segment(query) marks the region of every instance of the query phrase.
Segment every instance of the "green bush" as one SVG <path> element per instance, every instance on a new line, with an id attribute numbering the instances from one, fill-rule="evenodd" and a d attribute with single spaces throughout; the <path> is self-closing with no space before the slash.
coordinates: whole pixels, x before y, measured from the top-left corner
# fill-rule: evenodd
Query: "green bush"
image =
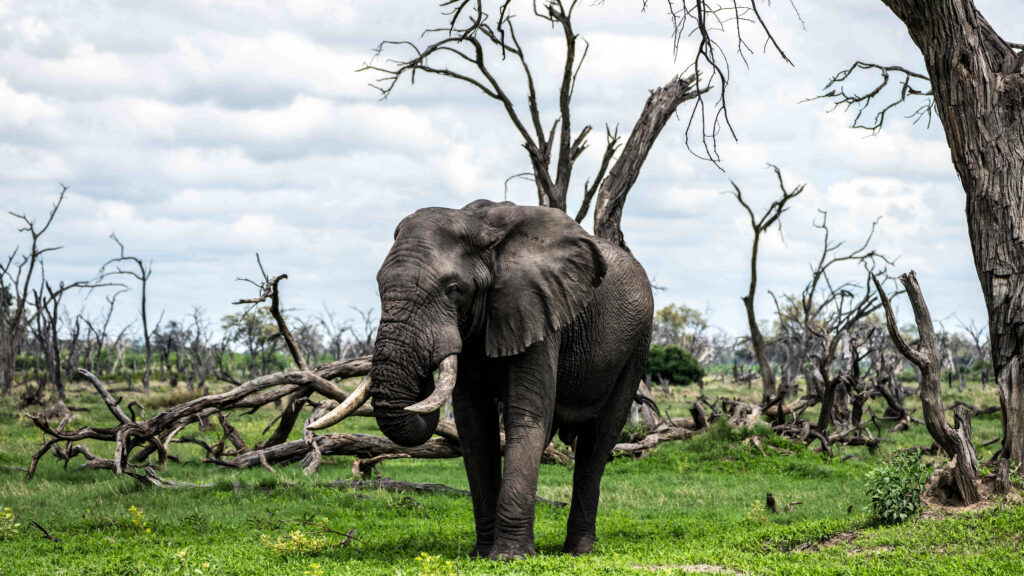
<path id="1" fill-rule="evenodd" d="M 918 510 L 921 495 L 931 471 L 931 466 L 924 462 L 922 452 L 899 450 L 892 454 L 891 458 L 871 471 L 867 475 L 867 492 L 871 501 L 870 510 L 874 518 L 882 523 L 891 524 L 899 523 L 908 519 Z"/>
<path id="2" fill-rule="evenodd" d="M 650 350 L 646 371 L 653 378 L 661 377 L 675 384 L 685 385 L 700 381 L 704 374 L 704 370 L 695 358 L 685 350 L 677 346 L 653 344 Z"/>

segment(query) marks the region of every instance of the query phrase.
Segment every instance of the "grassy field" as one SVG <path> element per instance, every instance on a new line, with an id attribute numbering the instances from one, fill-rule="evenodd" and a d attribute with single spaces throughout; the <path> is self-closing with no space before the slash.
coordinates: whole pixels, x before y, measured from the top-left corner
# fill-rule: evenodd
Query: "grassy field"
<path id="1" fill-rule="evenodd" d="M 559 554 L 569 510 L 544 504 L 537 505 L 537 557 L 508 564 L 468 559 L 465 554 L 473 545 L 471 504 L 467 497 L 337 489 L 326 484 L 350 477 L 351 458 L 332 458 L 315 477 L 305 477 L 295 465 L 276 470 L 227 470 L 196 462 L 201 455 L 196 447 L 176 444 L 171 452 L 184 458 L 160 473 L 171 478 L 215 483 L 208 489 L 152 489 L 106 471 L 67 470 L 50 455 L 43 460 L 36 478 L 27 482 L 18 468 L 26 466 L 42 437 L 7 399 L 0 400 L 0 576 L 127 575 L 277 575 L 328 576 L 350 574 L 682 574 L 710 570 L 746 574 L 1024 574 L 1021 538 L 1024 533 L 1024 507 L 1000 504 L 983 511 L 956 514 L 928 512 L 900 526 L 875 526 L 866 512 L 864 475 L 894 448 L 931 443 L 922 425 L 900 435 L 883 434 L 887 442 L 874 456 L 862 448 L 838 449 L 834 460 L 772 435 L 766 428 L 740 431 L 720 426 L 690 440 L 664 444 L 642 459 L 612 461 L 604 478 L 596 549 L 592 555 L 577 558 Z M 398 480 L 436 482 L 466 488 L 461 460 L 396 460 L 382 464 L 383 473 Z M 68 404 L 87 409 L 73 425 L 110 425 L 112 419 L 91 392 L 76 382 Z M 539 493 L 546 498 L 565 501 L 570 497 L 571 467 L 543 465 Z M 968 394 L 947 394 L 947 407 L 958 398 L 982 407 L 998 403 L 994 392 L 971 382 Z M 249 442 L 256 442 L 272 411 L 232 419 Z M 656 398 L 672 415 L 684 415 L 695 388 Z M 998 414 L 975 419 L 975 440 L 980 443 L 999 436 Z M 137 397 L 151 413 L 174 399 L 159 385 L 149 398 Z M 715 382 L 706 393 L 755 398 L 758 392 Z M 767 456 L 740 441 L 752 433 L 792 454 L 769 449 Z M 780 504 L 802 502 L 789 511 L 773 515 L 762 507 L 769 490 Z M 373 420 L 351 419 L 338 430 L 375 432 Z M 13 533 L 4 531 L 3 507 L 22 525 Z M 61 541 L 46 540 L 33 520 Z M 109 457 L 109 447 L 93 446 L 95 452 Z M 350 529 L 358 540 L 341 545 Z M 979 456 L 986 461 L 993 448 L 984 448 Z"/>

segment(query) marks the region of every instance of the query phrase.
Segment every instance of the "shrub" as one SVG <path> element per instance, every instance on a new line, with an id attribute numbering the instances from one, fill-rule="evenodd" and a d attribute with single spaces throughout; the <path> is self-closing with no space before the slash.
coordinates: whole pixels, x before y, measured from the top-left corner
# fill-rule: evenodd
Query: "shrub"
<path id="1" fill-rule="evenodd" d="M 129 509 L 129 520 L 132 527 L 135 531 L 145 534 L 151 533 L 151 529 L 148 524 L 146 516 L 142 509 L 132 505 Z"/>
<path id="2" fill-rule="evenodd" d="M 10 508 L 5 507 L 0 512 L 0 540 L 11 538 L 18 534 L 21 524 L 17 522 L 14 514 Z"/>
<path id="3" fill-rule="evenodd" d="M 318 538 L 309 534 L 305 533 L 300 530 L 294 530 L 289 533 L 287 538 L 279 537 L 275 539 L 265 534 L 261 534 L 261 542 L 268 548 L 277 554 L 283 556 L 294 554 L 312 554 L 317 553 L 331 546 L 331 543 L 325 538 Z"/>
<path id="4" fill-rule="evenodd" d="M 892 454 L 891 458 L 868 473 L 867 478 L 868 495 L 871 500 L 870 510 L 874 518 L 883 523 L 893 524 L 902 522 L 908 519 L 918 510 L 921 496 L 932 468 L 923 461 L 923 455 L 919 452 L 899 450 Z"/>
<path id="5" fill-rule="evenodd" d="M 705 372 L 696 359 L 685 350 L 677 346 L 656 344 L 651 346 L 646 371 L 650 375 L 655 378 L 659 376 L 675 384 L 685 385 L 700 381 Z"/>
<path id="6" fill-rule="evenodd" d="M 444 560 L 442 555 L 432 556 L 426 552 L 422 552 L 414 560 L 419 563 L 419 572 L 420 576 L 454 576 L 456 572 L 452 562 Z"/>

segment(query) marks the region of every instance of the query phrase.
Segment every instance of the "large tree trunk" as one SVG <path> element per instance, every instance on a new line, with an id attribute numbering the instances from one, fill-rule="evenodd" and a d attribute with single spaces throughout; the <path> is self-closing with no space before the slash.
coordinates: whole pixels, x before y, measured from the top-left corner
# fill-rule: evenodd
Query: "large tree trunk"
<path id="1" fill-rule="evenodd" d="M 944 127 L 953 162 L 966 193 L 968 226 L 976 266 L 988 311 L 992 358 L 1003 411 L 1004 438 L 1001 455 L 1021 464 L 1024 460 L 1024 374 L 1022 367 L 1024 348 L 1024 168 L 1024 58 L 999 37 L 970 0 L 882 0 L 907 26 L 912 38 L 924 56 L 933 91 L 936 111 Z"/>

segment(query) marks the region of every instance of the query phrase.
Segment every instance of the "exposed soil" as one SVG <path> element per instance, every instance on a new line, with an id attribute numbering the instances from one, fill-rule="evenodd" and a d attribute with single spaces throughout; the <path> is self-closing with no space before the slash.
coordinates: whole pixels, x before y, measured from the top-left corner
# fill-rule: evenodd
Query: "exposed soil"
<path id="1" fill-rule="evenodd" d="M 936 469 L 930 477 L 924 493 L 922 495 L 922 516 L 926 518 L 939 518 L 955 514 L 978 512 L 999 506 L 1005 503 L 1017 503 L 1021 501 L 1021 496 L 1018 490 L 1012 489 L 1010 493 L 1005 495 L 997 495 L 994 490 L 996 481 L 994 474 L 987 475 L 982 478 L 979 488 L 980 501 L 968 506 L 964 505 L 952 485 L 949 473 L 949 466 Z"/>
<path id="2" fill-rule="evenodd" d="M 823 541 L 817 542 L 808 542 L 795 548 L 790 552 L 815 552 L 829 547 L 847 543 L 853 541 L 858 535 L 854 532 L 840 532 Z"/>

